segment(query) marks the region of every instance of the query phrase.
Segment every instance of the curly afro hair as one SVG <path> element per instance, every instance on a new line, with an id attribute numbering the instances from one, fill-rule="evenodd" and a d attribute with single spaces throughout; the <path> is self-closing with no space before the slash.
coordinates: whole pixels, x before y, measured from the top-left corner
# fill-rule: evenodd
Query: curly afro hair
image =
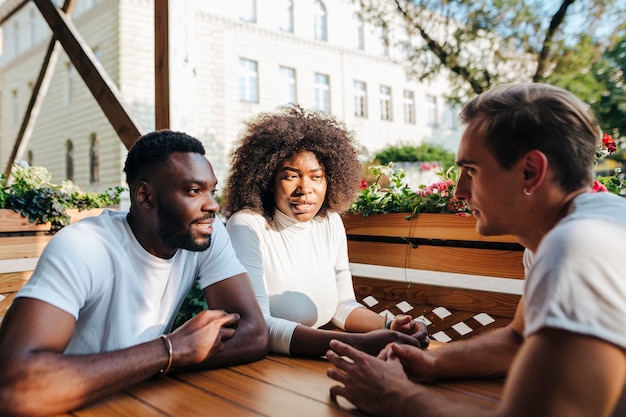
<path id="1" fill-rule="evenodd" d="M 282 108 L 275 113 L 262 113 L 245 123 L 245 126 L 229 155 L 230 169 L 224 192 L 222 205 L 224 215 L 228 217 L 239 210 L 247 209 L 263 215 L 271 222 L 276 205 L 274 199 L 273 185 L 276 173 L 283 161 L 293 157 L 304 151 L 313 152 L 324 168 L 327 181 L 327 190 L 325 200 L 317 215 L 326 216 L 328 211 L 343 212 L 354 200 L 359 190 L 359 182 L 361 171 L 358 147 L 353 133 L 347 130 L 344 124 L 328 114 L 304 110 L 300 106 Z"/>

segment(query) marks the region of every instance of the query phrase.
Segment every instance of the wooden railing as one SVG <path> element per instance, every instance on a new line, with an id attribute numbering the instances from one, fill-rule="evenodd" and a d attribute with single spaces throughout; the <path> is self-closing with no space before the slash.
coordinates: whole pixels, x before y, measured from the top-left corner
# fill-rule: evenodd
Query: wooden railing
<path id="1" fill-rule="evenodd" d="M 492 328 L 508 324 L 514 314 L 522 292 L 524 273 L 522 260 L 523 249 L 512 236 L 486 237 L 475 232 L 476 223 L 472 217 L 442 214 L 419 214 L 409 221 L 406 214 L 388 214 L 365 217 L 358 215 L 344 215 L 344 223 L 348 237 L 348 248 L 357 299 L 379 314 L 394 314 L 404 313 L 421 318 L 429 324 L 429 333 L 439 340 L 446 341 L 468 338 Z"/>

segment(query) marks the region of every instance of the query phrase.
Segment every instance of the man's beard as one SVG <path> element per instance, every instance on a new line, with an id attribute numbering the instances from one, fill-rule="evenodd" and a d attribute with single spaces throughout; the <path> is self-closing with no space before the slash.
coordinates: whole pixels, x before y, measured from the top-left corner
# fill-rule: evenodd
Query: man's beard
<path id="1" fill-rule="evenodd" d="M 211 235 L 207 236 L 202 236 L 207 238 L 200 243 L 198 243 L 194 236 L 192 225 L 194 222 L 216 217 L 212 215 L 197 219 L 186 225 L 178 220 L 174 213 L 167 209 L 165 205 L 160 202 L 157 207 L 158 229 L 158 235 L 165 244 L 172 248 L 179 248 L 192 251 L 203 251 L 210 247 L 211 239 Z"/>

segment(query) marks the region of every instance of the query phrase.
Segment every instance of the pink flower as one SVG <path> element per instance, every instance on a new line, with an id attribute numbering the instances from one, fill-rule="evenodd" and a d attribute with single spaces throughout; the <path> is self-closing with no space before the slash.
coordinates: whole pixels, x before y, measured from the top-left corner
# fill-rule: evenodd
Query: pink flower
<path id="1" fill-rule="evenodd" d="M 425 196 L 432 194 L 438 194 L 442 196 L 448 196 L 450 187 L 454 186 L 454 182 L 451 180 L 447 180 L 445 181 L 441 181 L 430 185 L 416 192 L 420 195 Z"/>

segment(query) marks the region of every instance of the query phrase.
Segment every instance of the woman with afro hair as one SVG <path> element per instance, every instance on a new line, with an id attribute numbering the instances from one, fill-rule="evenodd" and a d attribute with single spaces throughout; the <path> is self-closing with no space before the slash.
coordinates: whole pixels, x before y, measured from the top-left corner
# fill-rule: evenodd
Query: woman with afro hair
<path id="1" fill-rule="evenodd" d="M 238 257 L 247 269 L 268 326 L 271 352 L 301 356 L 323 356 L 331 339 L 338 339 L 375 355 L 390 342 L 407 343 L 423 347 L 429 343 L 424 326 L 409 316 L 399 315 L 385 324 L 385 319 L 356 301 L 349 266 L 345 230 L 339 213 L 347 209 L 358 193 L 361 167 L 357 145 L 352 133 L 329 114 L 306 111 L 299 107 L 288 107 L 273 113 L 263 113 L 247 122 L 230 155 L 230 171 L 225 188 L 223 210 L 228 220 L 227 229 Z M 346 331 L 342 332 L 321 329 L 331 324 Z"/>

